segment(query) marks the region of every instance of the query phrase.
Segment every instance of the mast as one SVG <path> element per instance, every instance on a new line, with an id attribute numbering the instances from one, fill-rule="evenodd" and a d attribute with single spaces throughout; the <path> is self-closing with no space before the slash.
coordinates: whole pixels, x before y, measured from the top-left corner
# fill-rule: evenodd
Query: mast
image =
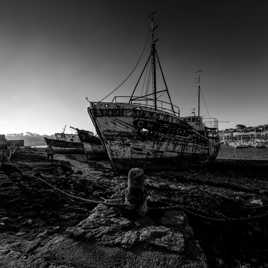
<path id="1" fill-rule="evenodd" d="M 200 117 L 200 84 L 198 87 L 198 117 Z"/>
<path id="2" fill-rule="evenodd" d="M 167 95 L 169 102 L 166 102 L 166 103 L 170 105 L 170 112 L 171 110 L 174 115 L 176 115 L 174 108 L 168 88 L 163 70 L 160 61 L 157 49 L 156 48 L 156 44 L 158 40 L 155 35 L 155 32 L 158 27 L 159 26 L 155 24 L 155 18 L 156 12 L 154 12 L 149 16 L 151 29 L 151 46 L 150 53 L 148 57 L 140 75 L 138 78 L 138 80 L 135 85 L 129 100 L 129 104 L 136 100 L 140 100 L 144 99 L 147 103 L 148 100 L 153 101 L 153 106 L 156 111 L 158 107 L 157 101 L 158 102 L 159 95 L 157 94 L 165 92 Z M 143 95 L 137 97 L 134 95 L 143 76 L 147 68 L 150 68 L 148 69 L 152 74 L 152 93 Z M 161 90 L 157 90 L 157 77 L 156 79 L 157 73 L 157 69 L 158 67 L 163 81 L 164 83 L 165 89 Z M 150 99 L 147 97 L 152 96 Z M 165 103 L 164 101 L 160 103 Z"/>
<path id="3" fill-rule="evenodd" d="M 154 102 L 154 107 L 156 111 L 157 109 L 157 89 L 156 72 L 156 45 L 157 39 L 155 39 L 155 30 L 156 30 L 158 26 L 156 25 L 155 24 L 155 13 L 156 12 L 152 13 L 150 18 L 151 20 L 151 56 L 152 72 L 153 84 Z"/>

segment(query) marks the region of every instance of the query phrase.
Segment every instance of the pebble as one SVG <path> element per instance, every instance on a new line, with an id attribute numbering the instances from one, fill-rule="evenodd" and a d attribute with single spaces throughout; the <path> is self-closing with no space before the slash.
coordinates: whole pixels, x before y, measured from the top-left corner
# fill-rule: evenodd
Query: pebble
<path id="1" fill-rule="evenodd" d="M 15 234 L 18 236 L 22 236 L 26 234 L 26 232 L 20 231 Z"/>

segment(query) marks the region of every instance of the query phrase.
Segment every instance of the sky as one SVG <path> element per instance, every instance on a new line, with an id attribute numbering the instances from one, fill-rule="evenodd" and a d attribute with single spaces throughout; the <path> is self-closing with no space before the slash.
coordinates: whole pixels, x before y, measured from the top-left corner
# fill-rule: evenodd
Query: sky
<path id="1" fill-rule="evenodd" d="M 190 114 L 197 101 L 196 71 L 202 68 L 201 83 L 203 95 L 201 106 L 201 114 L 206 117 L 215 117 L 219 119 L 221 128 L 233 127 L 237 124 L 255 125 L 268 123 L 268 89 L 268 5 L 263 1 L 187 1 L 167 0 L 163 1 L 93 0 L 31 0 L 0 0 L 0 133 L 30 132 L 49 134 L 62 130 L 64 125 L 93 130 L 87 111 L 86 97 L 93 101 L 99 100 L 119 84 L 128 74 L 135 64 L 142 50 L 148 31 L 148 14 L 153 11 L 157 11 L 157 20 L 159 27 L 157 34 L 159 39 L 157 47 L 173 102 L 181 107 L 182 115 Z M 141 65 L 136 74 L 115 94 L 120 95 L 130 95 L 142 66 Z"/>

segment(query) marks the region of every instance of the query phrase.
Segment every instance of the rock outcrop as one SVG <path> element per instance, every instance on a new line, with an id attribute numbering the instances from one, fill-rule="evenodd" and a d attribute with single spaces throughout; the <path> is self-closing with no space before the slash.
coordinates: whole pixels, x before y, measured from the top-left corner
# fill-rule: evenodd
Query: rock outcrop
<path id="1" fill-rule="evenodd" d="M 116 258 L 118 263 L 118 267 L 206 267 L 206 258 L 198 243 L 194 238 L 192 230 L 187 222 L 187 218 L 184 213 L 175 211 L 164 212 L 158 215 L 149 215 L 133 219 L 132 215 L 128 215 L 128 212 L 123 212 L 119 209 L 102 205 L 98 205 L 86 219 L 82 221 L 76 226 L 67 229 L 68 234 L 74 239 L 78 241 L 86 241 L 90 243 L 94 243 L 94 250 L 99 249 L 93 254 L 103 254 L 103 258 L 100 258 L 100 262 L 95 266 L 106 267 L 114 267 L 100 263 L 105 259 L 109 264 L 113 263 L 115 255 L 120 254 L 120 259 Z"/>

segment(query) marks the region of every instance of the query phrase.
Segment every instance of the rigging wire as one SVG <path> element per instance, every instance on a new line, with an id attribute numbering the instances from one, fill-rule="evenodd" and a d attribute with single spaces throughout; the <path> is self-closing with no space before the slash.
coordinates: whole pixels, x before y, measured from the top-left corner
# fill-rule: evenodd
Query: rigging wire
<path id="1" fill-rule="evenodd" d="M 146 84 L 145 95 L 148 95 L 149 94 L 149 90 L 152 78 L 152 76 L 151 65 L 148 69 L 147 83 Z M 148 104 L 148 99 L 146 99 L 146 104 Z"/>
<path id="2" fill-rule="evenodd" d="M 147 33 L 147 37 L 146 35 L 144 46 L 143 46 L 141 54 L 139 56 L 137 61 L 132 69 L 123 81 L 116 86 L 116 87 L 100 100 L 99 102 L 101 102 L 108 98 L 109 97 L 115 92 L 130 78 L 137 68 L 145 52 L 146 48 L 148 44 L 148 41 L 149 33 Z"/>
<path id="3" fill-rule="evenodd" d="M 203 94 L 203 89 L 200 90 L 204 105 L 208 116 L 211 117 L 210 113 L 209 112 L 209 111 L 205 97 L 204 92 Z"/>
<path id="4" fill-rule="evenodd" d="M 146 85 L 145 85 L 148 79 L 148 74 L 149 68 L 146 69 L 148 70 L 146 70 L 142 85 L 141 90 L 143 95 L 144 93 L 144 95 L 148 94 L 147 90 Z"/>

